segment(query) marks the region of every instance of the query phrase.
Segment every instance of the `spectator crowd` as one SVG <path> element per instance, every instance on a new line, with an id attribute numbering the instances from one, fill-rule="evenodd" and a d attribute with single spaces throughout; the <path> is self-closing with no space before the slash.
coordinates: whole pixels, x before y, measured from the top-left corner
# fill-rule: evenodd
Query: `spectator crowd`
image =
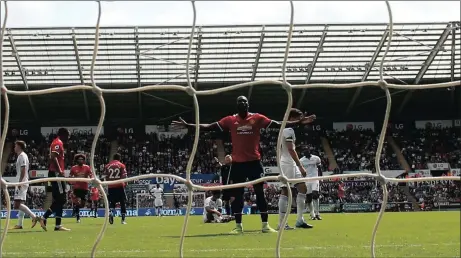
<path id="1" fill-rule="evenodd" d="M 194 135 L 190 133 L 178 134 L 173 136 L 160 133 L 140 134 L 120 133 L 115 140 L 118 144 L 118 152 L 122 154 L 122 161 L 126 164 L 129 176 L 151 173 L 182 174 L 185 170 L 193 144 Z M 322 143 L 322 137 L 329 141 L 336 162 L 338 167 L 335 172 L 373 170 L 375 154 L 379 135 L 371 130 L 319 131 L 308 128 L 296 129 L 296 146 L 301 157 L 306 151 L 321 157 L 323 171 L 334 171 Z M 408 131 L 394 132 L 392 134 L 404 157 L 413 169 L 427 169 L 427 163 L 448 162 L 452 168 L 461 168 L 461 140 L 459 129 L 444 129 L 428 128 Z M 229 137 L 202 131 L 192 169 L 193 173 L 202 174 L 219 173 L 219 167 L 214 158 L 218 156 L 218 144 L 216 139 L 223 139 L 224 154 L 232 152 Z M 48 135 L 40 138 L 24 139 L 28 145 L 27 152 L 30 162 L 31 170 L 48 170 L 49 146 L 55 135 Z M 453 199 L 459 196 L 459 185 L 451 185 L 443 186 L 431 184 L 421 184 L 411 187 L 412 193 L 418 201 L 437 198 Z M 350 187 L 345 198 L 345 202 L 364 203 L 374 203 L 382 201 L 382 190 L 379 184 L 363 184 Z M 66 170 L 71 168 L 75 154 L 80 153 L 89 154 L 94 135 L 82 134 L 73 134 L 66 146 Z M 262 162 L 264 166 L 276 166 L 276 144 L 279 130 L 271 128 L 262 131 L 260 148 L 262 153 Z M 95 157 L 96 174 L 101 172 L 110 159 L 111 141 L 102 135 L 98 141 Z M 402 170 L 396 155 L 386 139 L 380 160 L 382 170 Z M 321 188 L 321 203 L 337 203 L 334 184 L 324 183 Z M 399 187 L 392 185 L 389 190 L 390 201 L 407 201 L 406 196 Z M 16 176 L 15 163 L 16 156 L 13 151 L 9 154 L 4 176 Z M 42 207 L 44 194 L 40 192 L 30 192 L 29 197 L 31 207 Z M 267 201 L 275 206 L 278 201 L 278 189 L 272 185 L 266 188 Z M 246 204 L 255 203 L 255 197 L 250 188 L 245 195 Z"/>

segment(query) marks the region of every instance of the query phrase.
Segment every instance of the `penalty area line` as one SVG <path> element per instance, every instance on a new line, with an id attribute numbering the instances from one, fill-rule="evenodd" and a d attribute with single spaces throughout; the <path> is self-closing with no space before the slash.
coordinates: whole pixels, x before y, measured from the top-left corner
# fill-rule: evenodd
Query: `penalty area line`
<path id="1" fill-rule="evenodd" d="M 285 247 L 280 248 L 283 250 L 314 250 L 337 249 L 371 248 L 369 245 L 358 246 L 348 245 L 332 245 L 330 246 L 307 246 Z M 185 249 L 184 252 L 193 252 L 197 253 L 204 252 L 214 252 L 233 251 L 237 251 L 241 252 L 246 251 L 265 251 L 271 248 L 220 248 L 218 249 Z M 178 249 L 174 248 L 174 249 L 145 250 L 102 250 L 95 252 L 98 253 L 108 254 L 121 253 L 139 253 L 137 254 L 154 252 L 169 253 L 176 253 Z M 396 244 L 376 245 L 377 248 L 400 247 L 420 248 L 430 246 L 459 246 L 459 243 L 453 243 L 448 243 L 420 244 Z M 53 254 L 57 255 L 70 253 L 75 254 L 88 254 L 88 252 L 70 250 L 68 251 L 56 251 L 52 252 L 48 251 L 47 252 L 43 251 L 5 252 L 2 252 L 6 255 L 11 255 L 32 254 L 36 255 Z"/>

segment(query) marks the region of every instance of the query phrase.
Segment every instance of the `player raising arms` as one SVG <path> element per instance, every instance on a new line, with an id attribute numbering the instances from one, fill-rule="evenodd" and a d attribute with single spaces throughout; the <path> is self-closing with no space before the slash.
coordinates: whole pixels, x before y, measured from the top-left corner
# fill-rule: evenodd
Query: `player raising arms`
<path id="1" fill-rule="evenodd" d="M 25 214 L 29 215 L 30 218 L 32 218 L 32 229 L 39 221 L 43 229 L 45 227 L 43 219 L 39 219 L 24 203 L 26 200 L 29 186 L 30 185 L 26 184 L 15 188 L 14 201 L 14 209 L 19 209 L 18 220 L 18 224 L 13 227 L 13 229 L 23 229 L 23 223 Z M 20 177 L 18 182 L 25 182 L 29 180 L 29 162 L 27 154 L 24 152 L 26 145 L 24 141 L 16 141 L 14 146 L 14 150 L 17 155 L 16 166 L 17 173 Z"/>
<path id="2" fill-rule="evenodd" d="M 312 181 L 306 182 L 307 188 L 307 195 L 306 197 L 310 212 L 311 220 L 322 220 L 319 213 L 319 189 L 320 187 L 319 180 Z M 321 163 L 321 159 L 317 156 L 311 154 L 309 150 L 304 151 L 304 156 L 300 160 L 303 166 L 307 172 L 307 177 L 312 177 L 323 176 L 320 168 Z"/>
<path id="3" fill-rule="evenodd" d="M 68 141 L 70 133 L 66 128 L 60 128 L 58 131 L 57 136 L 52 142 L 50 146 L 50 161 L 48 178 L 64 177 L 64 171 L 65 167 L 64 160 L 64 143 Z M 52 203 L 49 209 L 45 213 L 43 217 L 45 220 L 45 224 L 46 226 L 46 221 L 54 212 L 55 216 L 55 231 L 69 231 L 71 230 L 61 226 L 61 222 L 64 204 L 66 203 L 67 197 L 65 192 L 66 186 L 65 182 L 51 182 L 52 199 Z"/>
<path id="4" fill-rule="evenodd" d="M 73 185 L 73 193 L 79 202 L 74 206 L 74 214 L 76 215 L 77 223 L 80 223 L 80 208 L 84 207 L 87 201 L 88 189 L 89 188 L 88 183 L 84 182 L 74 182 Z M 92 178 L 93 176 L 91 170 L 89 166 L 84 163 L 86 159 L 84 154 L 75 154 L 74 159 L 78 164 L 73 166 L 70 171 L 70 177 L 77 178 Z"/>
<path id="5" fill-rule="evenodd" d="M 211 130 L 230 131 L 232 146 L 232 167 L 229 178 L 231 183 L 245 183 L 247 179 L 251 181 L 261 178 L 264 174 L 264 170 L 261 161 L 261 155 L 259 150 L 260 134 L 260 130 L 264 128 L 275 127 L 280 127 L 280 123 L 272 120 L 261 114 L 253 113 L 249 113 L 249 102 L 245 96 L 239 96 L 237 99 L 237 108 L 238 114 L 224 117 L 220 121 L 209 124 L 200 124 L 200 129 Z M 253 186 L 256 195 L 258 208 L 260 212 L 262 224 L 262 233 L 277 232 L 273 229 L 268 224 L 267 202 L 264 193 L 263 187 L 264 183 L 262 182 Z M 244 203 L 243 195 L 244 188 L 233 188 L 233 194 L 234 199 L 231 204 L 231 208 L 236 220 L 236 227 L 230 234 L 236 234 L 243 233 L 242 218 L 242 211 Z M 286 125 L 292 125 L 302 123 L 306 124 L 312 122 L 315 116 L 313 116 L 297 121 L 288 121 Z M 192 128 L 197 125 L 187 123 L 180 118 L 180 121 L 173 121 L 173 125 L 181 125 Z"/>
<path id="6" fill-rule="evenodd" d="M 122 224 L 126 224 L 125 218 L 126 214 L 126 204 L 125 183 L 118 184 L 112 184 L 108 185 L 108 197 L 110 205 L 109 223 L 113 225 L 114 218 L 116 203 L 120 203 L 121 212 L 122 218 Z M 109 181 L 113 181 L 126 178 L 127 177 L 127 173 L 125 165 L 121 161 L 121 154 L 117 153 L 113 155 L 113 159 L 110 163 L 105 166 L 104 170 L 105 180 Z"/>
<path id="7" fill-rule="evenodd" d="M 150 193 L 153 195 L 154 199 L 154 204 L 156 211 L 158 217 L 162 216 L 163 200 L 163 194 L 164 194 L 163 190 L 157 182 L 156 188 L 151 189 Z"/>
<path id="8" fill-rule="evenodd" d="M 289 179 L 294 179 L 306 177 L 306 172 L 300 161 L 296 151 L 295 143 L 296 139 L 295 133 L 293 128 L 285 128 L 283 131 L 283 136 L 281 148 L 281 159 L 280 161 L 283 174 Z M 296 199 L 297 211 L 297 218 L 295 226 L 298 228 L 311 228 L 313 227 L 304 221 L 303 213 L 305 204 L 307 188 L 305 183 L 301 182 L 294 185 L 297 188 L 298 192 Z M 282 226 L 283 219 L 288 209 L 288 189 L 289 185 L 282 185 L 278 204 L 279 208 L 279 222 L 278 229 Z M 296 121 L 302 118 L 303 114 L 300 110 L 294 108 L 290 110 L 288 121 Z M 285 229 L 293 229 L 287 225 L 285 225 Z"/>

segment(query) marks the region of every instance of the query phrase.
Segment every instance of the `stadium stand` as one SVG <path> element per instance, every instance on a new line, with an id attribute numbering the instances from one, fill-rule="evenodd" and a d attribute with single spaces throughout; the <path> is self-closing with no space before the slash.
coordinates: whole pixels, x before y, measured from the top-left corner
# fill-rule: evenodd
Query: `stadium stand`
<path id="1" fill-rule="evenodd" d="M 96 175 L 114 152 L 120 152 L 131 176 L 152 173 L 184 174 L 193 142 L 193 134 L 159 127 L 181 115 L 188 121 L 193 121 L 190 98 L 170 91 L 137 94 L 108 94 L 104 96 L 107 108 L 104 136 L 99 138 L 95 159 Z M 393 102 L 391 119 L 403 121 L 401 129 L 389 128 L 389 137 L 396 141 L 397 149 L 385 143 L 380 161 L 381 169 L 393 177 L 406 177 L 451 174 L 460 175 L 461 162 L 460 111 L 461 88 L 435 89 L 403 94 L 392 90 Z M 379 133 L 371 129 L 357 129 L 353 127 L 340 130 L 334 128 L 334 123 L 362 124 L 348 121 L 373 121 L 379 129 L 383 106 L 381 90 L 366 87 L 358 89 L 314 89 L 293 91 L 294 106 L 317 115 L 319 128 L 297 128 L 298 150 L 308 149 L 322 159 L 322 170 L 327 173 L 373 172 L 374 158 Z M 380 40 L 387 30 L 384 24 L 364 24 L 360 25 L 334 24 L 323 26 L 299 24 L 296 28 L 287 66 L 287 80 L 291 83 L 332 83 L 357 82 L 378 79 L 377 63 L 384 50 Z M 189 36 L 190 30 L 184 27 L 144 27 L 141 34 L 135 27 L 101 28 L 101 43 L 105 44 L 98 57 L 99 66 L 95 78 L 101 88 L 130 87 L 152 84 L 184 84 L 183 66 L 177 62 L 184 61 L 187 45 L 180 41 Z M 287 29 L 286 25 L 257 26 L 250 25 L 237 27 L 203 26 L 200 33 L 204 41 L 194 43 L 193 49 L 192 60 L 198 64 L 191 78 L 199 89 L 211 89 L 245 81 L 273 79 L 280 79 L 280 64 L 284 51 L 284 44 L 262 42 L 279 42 Z M 35 28 L 34 31 L 12 28 L 9 33 L 16 36 L 14 41 L 5 40 L 3 56 L 21 55 L 22 72 L 13 57 L 4 60 L 4 81 L 8 88 L 19 87 L 25 84 L 23 72 L 31 89 L 67 86 L 71 84 L 89 83 L 89 60 L 94 39 L 88 37 L 88 28 Z M 415 84 L 454 81 L 459 79 L 459 52 L 448 51 L 460 45 L 459 22 L 428 24 L 399 24 L 394 26 L 394 41 L 389 54 L 398 60 L 383 67 L 386 81 L 394 83 Z M 28 153 L 34 177 L 42 177 L 48 166 L 49 143 L 52 137 L 36 128 L 46 125 L 74 126 L 96 124 L 99 117 L 99 103 L 94 94 L 68 92 L 28 98 L 10 95 L 10 126 L 17 129 L 7 131 L 9 150 L 17 137 L 29 144 Z M 251 99 L 251 108 L 279 121 L 286 107 L 286 93 L 274 85 L 262 85 L 210 97 L 200 96 L 200 121 L 216 121 L 235 110 L 235 98 L 241 94 Z M 459 184 L 444 182 L 390 186 L 390 202 L 406 202 L 414 197 L 420 203 L 428 203 L 430 208 L 440 201 L 459 204 L 460 197 Z M 195 175 L 219 175 L 219 169 L 213 158 L 231 152 L 228 136 L 202 132 L 192 170 Z M 375 182 L 351 178 L 346 181 L 346 203 L 379 203 L 382 199 L 381 186 Z M 275 171 L 277 129 L 268 129 L 262 133 L 261 145 L 263 166 Z M 68 169 L 75 153 L 88 153 L 94 135 L 90 133 L 73 134 L 67 148 L 66 163 Z M 321 201 L 324 205 L 337 203 L 337 182 L 323 182 L 321 189 Z M 30 207 L 42 208 L 44 198 L 43 185 L 29 190 Z M 59 51 L 46 51 L 31 45 L 31 37 L 39 37 L 35 40 L 49 49 L 67 51 L 70 58 L 81 61 L 81 66 L 70 65 Z M 2 174 L 11 180 L 16 176 L 13 153 L 9 151 Z M 277 205 L 278 189 L 276 185 L 268 185 L 265 190 L 268 201 L 273 208 Z M 155 60 L 147 50 L 160 46 L 171 54 L 167 60 Z M 250 187 L 245 194 L 246 205 L 253 206 L 256 200 Z M 146 191 L 140 183 L 131 183 L 127 198 L 135 199 L 134 185 Z M 51 60 L 49 65 L 43 66 L 36 63 L 38 59 Z M 433 171 L 428 165 L 441 165 L 444 170 Z M 412 33 L 419 40 L 408 40 L 407 33 Z M 399 154 L 410 166 L 409 170 L 398 158 Z M 133 54 L 131 49 L 142 49 L 144 54 Z M 220 150 L 218 140 L 224 140 L 224 151 Z M 145 128 L 158 124 L 162 125 L 151 130 Z M 153 38 L 158 40 L 158 45 L 151 44 Z M 171 62 L 167 69 L 163 61 Z M 131 201 L 128 205 L 132 208 L 136 205 Z M 218 49 L 216 40 L 222 40 Z M 371 44 L 365 48 L 363 41 Z M 451 34 L 454 40 L 446 40 Z"/>
<path id="2" fill-rule="evenodd" d="M 159 133 L 129 134 L 117 134 L 115 141 L 126 165 L 130 176 L 149 173 L 168 173 L 179 175 L 184 173 L 193 139 L 193 133 L 173 135 Z M 297 128 L 299 151 L 308 148 L 310 152 L 321 157 L 323 171 L 333 173 L 320 142 L 321 134 L 330 142 L 340 169 L 337 173 L 350 173 L 347 171 L 373 171 L 374 154 L 378 135 L 371 130 L 358 130 L 352 129 L 344 131 L 330 130 L 318 131 L 307 128 Z M 413 165 L 413 176 L 424 176 L 417 171 L 428 170 L 427 162 L 448 162 L 453 169 L 459 168 L 459 129 L 415 129 L 392 134 L 392 138 L 402 147 L 402 152 L 409 163 Z M 412 184 L 409 189 L 412 198 L 431 207 L 442 199 L 453 202 L 461 198 L 459 184 L 449 182 L 433 184 L 427 183 Z M 205 132 L 201 134 L 197 157 L 193 166 L 194 174 L 219 174 L 220 170 L 214 159 L 217 155 L 217 141 L 221 137 Z M 371 181 L 364 181 L 347 188 L 346 203 L 379 203 L 383 200 L 381 186 Z M 31 170 L 46 170 L 48 162 L 48 147 L 53 134 L 34 138 L 27 137 L 29 159 L 31 160 Z M 267 167 L 276 167 L 275 147 L 278 133 L 278 129 L 268 129 L 262 133 L 261 147 L 263 155 L 262 164 Z M 76 152 L 88 154 L 93 134 L 73 134 L 69 142 L 66 158 L 69 170 Z M 97 146 L 99 155 L 95 156 L 97 175 L 108 161 L 112 140 L 102 135 Z M 388 171 L 403 171 L 392 149 L 385 143 L 381 160 L 381 169 Z M 338 203 L 337 192 L 337 184 L 326 182 L 321 185 L 321 204 L 334 204 Z M 397 185 L 390 185 L 390 202 L 401 203 L 411 202 L 404 190 Z M 44 201 L 45 195 L 42 188 L 31 188 L 28 200 L 31 207 L 40 208 Z M 279 188 L 275 185 L 269 185 L 266 189 L 266 197 L 271 207 L 276 210 Z M 4 176 L 16 177 L 14 166 L 15 155 L 11 151 Z M 250 187 L 245 195 L 246 205 L 254 206 L 255 196 Z M 222 139 L 227 153 L 231 153 L 228 136 Z M 128 199 L 136 198 L 136 192 L 128 193 Z M 364 180 L 351 178 L 346 180 L 353 182 Z M 186 198 L 182 195 L 181 204 L 185 205 Z M 133 199 L 128 207 L 134 208 L 135 204 Z M 68 208 L 72 207 L 69 194 Z M 146 204 L 149 200 L 140 200 Z M 13 141 L 17 138 L 9 138 Z"/>

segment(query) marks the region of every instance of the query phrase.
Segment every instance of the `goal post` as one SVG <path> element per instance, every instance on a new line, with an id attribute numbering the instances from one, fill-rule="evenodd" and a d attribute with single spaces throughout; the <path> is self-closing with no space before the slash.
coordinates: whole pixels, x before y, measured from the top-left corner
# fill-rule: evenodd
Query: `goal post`
<path id="1" fill-rule="evenodd" d="M 167 216 L 181 216 L 185 215 L 187 207 L 188 197 L 187 191 L 182 193 L 165 193 L 163 196 L 163 201 L 162 214 L 160 215 Z M 136 193 L 136 204 L 137 216 L 154 216 L 158 214 L 155 208 L 155 197 L 148 193 Z M 192 195 L 192 209 L 190 215 L 199 215 L 203 214 L 204 202 L 206 197 L 204 192 L 194 192 Z M 175 208 L 175 198 L 179 205 Z"/>

